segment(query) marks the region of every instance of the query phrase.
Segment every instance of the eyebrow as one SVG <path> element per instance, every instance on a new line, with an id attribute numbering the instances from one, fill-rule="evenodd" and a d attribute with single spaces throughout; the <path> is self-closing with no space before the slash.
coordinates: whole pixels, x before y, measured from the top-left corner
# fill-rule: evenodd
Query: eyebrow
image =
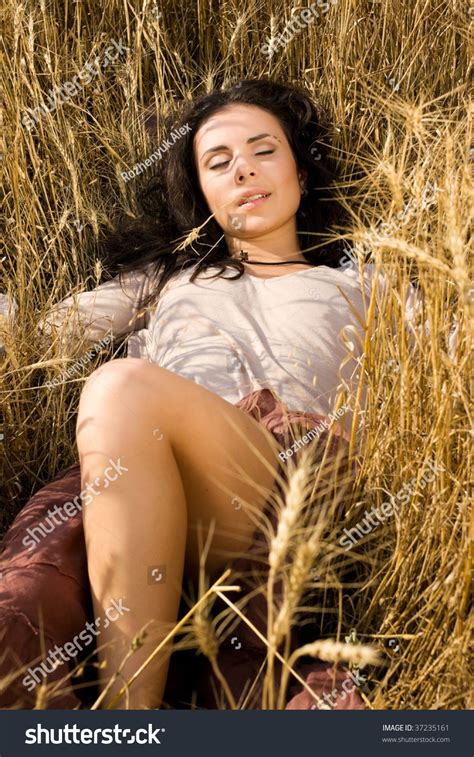
<path id="1" fill-rule="evenodd" d="M 227 145 L 219 145 L 214 147 L 210 148 L 204 152 L 200 160 L 202 161 L 205 155 L 210 152 L 217 152 L 223 150 L 229 149 Z M 268 133 L 264 133 L 251 137 L 247 141 L 247 145 L 265 137 L 273 137 Z M 274 138 L 278 140 L 276 136 Z"/>

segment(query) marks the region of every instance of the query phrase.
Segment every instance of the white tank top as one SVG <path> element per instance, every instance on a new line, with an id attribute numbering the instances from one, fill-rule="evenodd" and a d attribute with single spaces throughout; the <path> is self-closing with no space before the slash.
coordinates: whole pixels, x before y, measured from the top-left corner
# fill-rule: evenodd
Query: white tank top
<path id="1" fill-rule="evenodd" d="M 182 271 L 167 284 L 151 317 L 146 343 L 148 360 L 199 384 L 234 404 L 254 390 L 270 386 L 289 409 L 327 414 L 333 411 L 338 393 L 347 385 L 353 389 L 357 384 L 364 337 L 365 310 L 358 272 L 346 268 L 332 269 L 325 265 L 265 279 L 246 273 L 238 280 L 229 280 L 230 270 L 215 279 L 204 279 L 219 269 L 208 269 L 190 283 L 191 269 Z M 372 265 L 365 268 L 367 284 L 376 267 Z M 370 292 L 369 285 L 365 297 L 367 308 Z"/>

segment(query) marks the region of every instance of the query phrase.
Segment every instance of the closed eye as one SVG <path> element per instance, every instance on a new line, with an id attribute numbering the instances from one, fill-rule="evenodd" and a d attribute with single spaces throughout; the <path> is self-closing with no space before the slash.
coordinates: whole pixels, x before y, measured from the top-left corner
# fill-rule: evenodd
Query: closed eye
<path id="1" fill-rule="evenodd" d="M 220 167 L 225 165 L 231 161 L 228 160 L 223 162 L 222 162 L 211 167 L 210 166 L 210 170 L 213 170 Z M 255 154 L 257 155 L 262 155 L 271 154 L 275 152 L 275 150 L 266 150 L 268 151 L 264 151 L 257 153 Z"/>

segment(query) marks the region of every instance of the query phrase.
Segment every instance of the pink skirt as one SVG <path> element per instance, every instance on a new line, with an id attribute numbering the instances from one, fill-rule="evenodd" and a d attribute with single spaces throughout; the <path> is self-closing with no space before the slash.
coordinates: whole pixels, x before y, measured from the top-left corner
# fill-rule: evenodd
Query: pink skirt
<path id="1" fill-rule="evenodd" d="M 38 491 L 21 510 L 6 533 L 1 545 L 0 560 L 0 682 L 8 678 L 10 682 L 0 693 L 0 707 L 33 708 L 37 692 L 21 682 L 28 673 L 35 682 L 52 684 L 46 707 L 50 709 L 87 709 L 99 694 L 94 682 L 96 669 L 86 664 L 82 677 L 74 679 L 74 685 L 64 680 L 82 658 L 81 654 L 72 662 L 58 659 L 60 664 L 49 672 L 37 668 L 56 645 L 62 646 L 77 636 L 94 617 L 81 512 L 70 518 L 37 544 L 33 551 L 26 549 L 23 543 L 27 529 L 34 529 L 47 515 L 48 510 L 72 500 L 81 492 L 80 467 L 76 462 Z M 266 655 L 266 646 L 244 621 L 240 623 L 220 646 L 217 663 L 236 702 L 245 702 L 243 709 L 262 709 L 262 681 L 258 674 Z M 219 709 L 223 707 L 220 686 L 207 659 L 194 650 L 172 652 L 162 709 Z M 318 414 L 290 411 L 268 388 L 252 392 L 235 405 L 264 425 L 290 457 L 292 440 L 300 438 L 311 428 L 319 428 L 314 458 L 318 462 L 328 441 L 327 418 Z M 267 611 L 265 591 L 269 545 L 262 529 L 256 528 L 250 551 L 233 563 L 227 583 L 240 584 L 239 603 L 244 599 L 243 613 L 265 636 Z M 308 687 L 331 704 L 324 707 L 338 709 L 361 709 L 363 705 L 348 672 L 339 666 L 300 657 L 295 670 Z M 318 707 L 314 698 L 294 676 L 290 675 L 284 700 L 286 709 L 314 709 Z M 336 424 L 329 448 L 345 471 L 344 486 L 348 486 L 347 459 L 348 437 Z M 276 528 L 278 517 L 273 500 L 269 499 L 262 514 Z M 291 651 L 306 643 L 297 624 L 291 631 Z M 283 598 L 283 586 L 281 580 L 275 583 L 273 596 L 277 606 Z M 281 664 L 275 660 L 275 702 L 281 675 Z M 225 609 L 227 605 L 219 597 L 212 608 L 213 615 Z M 288 462 L 282 462 L 280 474 L 287 481 Z M 298 463 L 299 449 L 296 444 L 290 459 Z M 182 602 L 180 615 L 190 609 Z M 83 656 L 89 655 L 94 650 L 89 645 Z"/>

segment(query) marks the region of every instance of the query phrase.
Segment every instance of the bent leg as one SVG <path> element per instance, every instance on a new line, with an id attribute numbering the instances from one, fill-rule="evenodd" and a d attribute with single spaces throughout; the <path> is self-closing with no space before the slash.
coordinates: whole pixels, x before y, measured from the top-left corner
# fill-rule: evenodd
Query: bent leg
<path id="1" fill-rule="evenodd" d="M 206 565 L 213 577 L 250 545 L 255 523 L 241 503 L 251 503 L 257 512 L 262 509 L 273 486 L 278 464 L 278 448 L 271 434 L 243 411 L 202 387 L 167 370 L 141 360 L 126 358 L 105 364 L 91 375 L 82 392 L 77 423 L 77 440 L 80 456 L 84 506 L 83 511 L 89 573 L 100 634 L 97 639 L 98 645 L 123 639 L 124 645 L 103 651 L 102 658 L 109 666 L 103 673 L 104 682 L 115 672 L 133 636 L 152 617 L 158 622 L 151 642 L 144 645 L 125 666 L 122 674 L 128 679 L 177 621 L 183 573 L 196 577 L 199 565 L 197 531 L 201 522 L 205 532 L 214 521 L 215 531 Z M 169 645 L 130 690 L 130 707 L 159 706 L 166 681 L 170 650 Z M 105 609 L 122 598 L 127 609 L 118 619 L 107 623 Z M 124 698 L 115 706 L 126 707 Z"/>

